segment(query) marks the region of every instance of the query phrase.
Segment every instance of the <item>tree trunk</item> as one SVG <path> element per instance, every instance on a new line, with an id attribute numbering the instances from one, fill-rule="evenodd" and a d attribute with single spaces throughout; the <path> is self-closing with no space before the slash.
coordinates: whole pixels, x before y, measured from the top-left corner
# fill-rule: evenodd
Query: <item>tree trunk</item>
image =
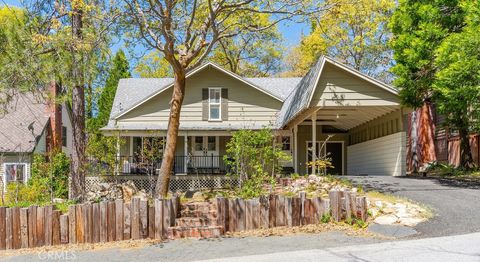
<path id="1" fill-rule="evenodd" d="M 172 98 L 170 106 L 170 111 L 166 141 L 162 162 L 156 186 L 156 197 L 165 198 L 168 192 L 171 173 L 173 166 L 174 160 L 180 121 L 180 114 L 185 92 L 185 84 L 186 80 L 185 75 L 185 71 L 181 70 L 176 70 L 180 72 L 175 72 L 175 82 L 174 82 Z"/>
<path id="2" fill-rule="evenodd" d="M 80 9 L 74 8 L 72 16 L 72 39 L 73 43 L 71 52 L 72 60 L 72 76 L 74 84 L 72 92 L 72 111 L 73 146 L 72 158 L 71 179 L 71 196 L 74 198 L 82 198 L 84 191 L 84 182 L 85 178 L 84 174 L 85 152 L 86 145 L 85 126 L 85 104 L 83 58 L 82 54 L 78 50 L 78 46 L 83 39 L 82 28 L 82 18 L 83 14 Z"/>
<path id="3" fill-rule="evenodd" d="M 461 128 L 460 130 L 459 128 L 460 144 L 460 163 L 461 167 L 468 169 L 470 169 L 474 167 L 474 163 L 471 151 L 470 142 L 470 140 L 468 128 Z"/>

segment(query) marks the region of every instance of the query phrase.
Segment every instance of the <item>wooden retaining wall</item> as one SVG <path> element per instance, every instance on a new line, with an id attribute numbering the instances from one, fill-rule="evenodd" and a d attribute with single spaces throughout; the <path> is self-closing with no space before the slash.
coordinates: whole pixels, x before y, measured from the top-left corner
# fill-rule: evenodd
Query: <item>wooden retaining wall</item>
<path id="1" fill-rule="evenodd" d="M 180 217 L 180 199 L 176 197 L 168 200 L 155 200 L 151 207 L 146 201 L 135 198 L 129 203 L 120 200 L 90 204 L 79 204 L 69 206 L 68 212 L 64 214 L 50 206 L 41 207 L 33 206 L 26 208 L 15 207 L 11 208 L 0 207 L 0 250 L 27 248 L 67 244 L 97 243 L 134 239 L 165 239 L 169 237 L 168 228 L 175 226 L 175 220 Z M 230 199 L 219 197 L 214 200 L 213 204 L 216 208 L 216 224 L 222 227 L 224 232 L 228 231 L 232 232 L 281 226 L 295 226 L 318 223 L 324 214 L 331 213 L 333 220 L 338 221 L 354 216 L 366 221 L 367 207 L 365 196 L 357 197 L 353 192 L 331 191 L 328 199 L 314 198 L 309 200 L 303 192 L 297 197 L 289 198 L 277 195 L 246 200 L 238 198 Z"/>

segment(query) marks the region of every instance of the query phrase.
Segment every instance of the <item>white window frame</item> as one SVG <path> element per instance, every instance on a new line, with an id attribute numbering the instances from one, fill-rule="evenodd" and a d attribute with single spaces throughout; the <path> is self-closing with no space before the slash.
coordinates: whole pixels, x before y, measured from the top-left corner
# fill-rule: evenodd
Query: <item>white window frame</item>
<path id="1" fill-rule="evenodd" d="M 6 162 L 8 163 L 3 163 L 3 182 L 5 189 L 7 185 L 7 165 L 23 165 L 24 167 L 23 181 L 21 182 L 26 183 L 28 179 L 27 174 L 28 163 L 24 162 Z M 13 182 L 17 182 L 15 181 L 10 181 Z"/>
<path id="2" fill-rule="evenodd" d="M 221 108 L 222 98 L 221 92 L 222 88 L 218 87 L 211 87 L 209 88 L 208 89 L 208 117 L 209 121 L 222 121 L 222 112 Z M 217 120 L 216 118 L 212 119 L 211 116 L 211 105 L 215 105 L 216 107 L 218 104 L 219 112 L 219 117 Z M 211 96 L 210 98 L 211 90 L 214 90 L 219 92 L 219 102 L 217 103 L 211 101 Z"/>

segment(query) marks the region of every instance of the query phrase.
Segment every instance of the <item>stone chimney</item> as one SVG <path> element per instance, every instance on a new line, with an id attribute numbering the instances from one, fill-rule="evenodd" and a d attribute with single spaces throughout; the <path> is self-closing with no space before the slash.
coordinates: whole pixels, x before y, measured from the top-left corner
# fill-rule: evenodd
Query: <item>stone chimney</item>
<path id="1" fill-rule="evenodd" d="M 62 150 L 62 106 L 57 100 L 60 94 L 60 86 L 53 82 L 49 85 L 49 89 L 48 102 L 47 107 L 50 119 L 48 131 L 47 136 L 47 151 L 51 152 L 55 150 Z"/>

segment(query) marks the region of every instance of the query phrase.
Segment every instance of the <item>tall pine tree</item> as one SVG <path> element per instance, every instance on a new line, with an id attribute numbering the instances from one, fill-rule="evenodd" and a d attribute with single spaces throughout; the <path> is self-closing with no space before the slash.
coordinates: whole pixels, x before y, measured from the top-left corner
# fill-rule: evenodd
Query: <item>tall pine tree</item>
<path id="1" fill-rule="evenodd" d="M 119 80 L 123 78 L 127 78 L 131 77 L 129 70 L 129 64 L 123 51 L 119 50 L 114 57 L 105 86 L 101 93 L 97 103 L 98 108 L 98 112 L 96 117 L 88 121 L 88 128 L 89 136 L 87 150 L 87 154 L 97 160 L 108 165 L 110 168 L 106 173 L 112 173 L 117 162 L 116 155 L 117 146 L 119 142 L 117 137 L 105 136 L 101 133 L 99 129 L 107 125 L 112 107 Z"/>
<path id="2" fill-rule="evenodd" d="M 106 81 L 105 87 L 102 91 L 98 101 L 98 113 L 96 119 L 98 125 L 102 127 L 107 124 L 112 107 L 119 80 L 123 78 L 127 78 L 131 77 L 129 69 L 129 64 L 123 51 L 124 50 L 119 50 L 116 54 L 112 62 L 112 66 L 109 72 L 109 75 Z"/>

